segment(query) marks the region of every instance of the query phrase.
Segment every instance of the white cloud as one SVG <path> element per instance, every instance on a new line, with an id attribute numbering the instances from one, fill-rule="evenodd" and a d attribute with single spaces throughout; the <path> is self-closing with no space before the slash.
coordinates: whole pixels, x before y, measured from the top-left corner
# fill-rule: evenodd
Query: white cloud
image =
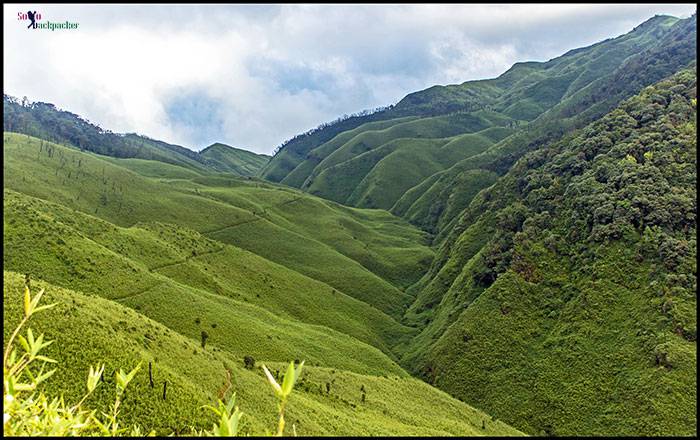
<path id="1" fill-rule="evenodd" d="M 549 59 L 571 49 L 621 34 L 658 12 L 687 16 L 696 10 L 694 5 L 416 5 L 154 6 L 10 5 L 4 5 L 4 92 L 56 104 L 114 131 L 135 132 L 198 149 L 215 140 L 268 153 L 283 140 L 342 114 L 395 102 L 408 93 L 430 86 L 496 76 L 518 61 Z M 17 11 L 40 10 L 44 20 L 80 22 L 78 31 L 29 31 L 17 17 Z M 187 115 L 192 108 L 206 115 Z"/>

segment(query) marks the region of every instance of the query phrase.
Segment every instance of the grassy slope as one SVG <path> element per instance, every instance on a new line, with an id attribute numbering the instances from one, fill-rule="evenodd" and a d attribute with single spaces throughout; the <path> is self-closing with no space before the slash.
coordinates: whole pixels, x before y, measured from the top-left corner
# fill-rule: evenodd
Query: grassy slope
<path id="1" fill-rule="evenodd" d="M 476 172 L 492 172 L 505 173 L 515 160 L 526 152 L 559 138 L 563 133 L 583 126 L 608 112 L 622 100 L 687 65 L 695 59 L 696 35 L 696 18 L 680 20 L 670 17 L 657 16 L 623 36 L 602 42 L 587 48 L 577 49 L 547 63 L 555 71 L 579 66 L 582 70 L 580 76 L 570 84 L 562 100 L 537 117 L 534 121 L 480 154 L 463 159 L 431 181 L 431 185 L 416 187 L 399 200 L 392 210 L 395 214 L 404 216 L 412 222 L 440 235 L 438 239 L 444 239 L 460 212 L 467 207 L 472 198 L 461 196 L 471 188 L 482 189 L 488 187 L 468 177 Z M 515 67 L 500 78 L 515 74 Z M 615 63 L 601 62 L 601 58 L 610 61 Z M 548 94 L 546 86 L 541 92 Z M 436 208 L 441 215 L 435 215 Z"/>
<path id="2" fill-rule="evenodd" d="M 200 176 L 201 172 L 196 171 L 186 167 L 158 161 L 134 158 L 124 159 L 119 159 L 106 156 L 102 156 L 103 159 L 133 171 L 143 176 L 157 178 L 186 179 L 191 179 Z"/>
<path id="3" fill-rule="evenodd" d="M 686 71 L 648 89 L 576 136 L 527 155 L 493 187 L 477 195 L 441 247 L 429 272 L 414 289 L 418 297 L 407 314 L 412 322 L 427 325 L 405 350 L 402 362 L 438 386 L 532 434 L 569 435 L 692 435 L 696 433 L 696 307 L 695 218 L 696 110 L 690 99 L 695 97 L 696 72 Z M 495 262 L 505 261 L 494 284 L 483 276 L 493 269 Z M 671 266 L 666 253 L 670 242 L 678 254 L 678 264 Z M 624 231 L 604 240 L 599 235 L 617 229 Z M 659 228 L 641 233 L 635 225 L 641 224 Z M 615 214 L 606 221 L 605 206 L 614 206 Z M 632 206 L 639 210 L 627 217 L 621 214 Z"/>
<path id="4" fill-rule="evenodd" d="M 200 151 L 199 155 L 204 158 L 209 166 L 217 171 L 230 173 L 245 176 L 255 176 L 269 160 L 269 156 L 255 153 L 249 151 L 236 148 L 220 143 L 216 143 Z"/>
<path id="5" fill-rule="evenodd" d="M 50 157 L 47 150 L 51 144 L 27 136 L 6 133 L 4 153 L 5 187 L 59 203 L 104 219 L 121 226 L 131 226 L 137 221 L 155 221 L 178 224 L 201 232 L 205 235 L 243 248 L 326 283 L 347 294 L 369 302 L 384 311 L 398 315 L 411 299 L 387 280 L 396 281 L 415 267 L 426 265 L 432 251 L 418 242 L 421 234 L 386 214 L 342 209 L 322 201 L 307 203 L 318 213 L 332 214 L 339 223 L 318 240 L 314 222 L 322 221 L 300 210 L 290 219 L 275 221 L 292 207 L 291 199 L 313 199 L 307 195 L 267 184 L 227 177 L 199 177 L 195 179 L 163 182 L 143 177 L 93 155 L 54 145 Z M 303 229 L 289 229 L 289 223 L 310 225 Z M 322 267 L 335 267 L 338 273 L 330 274 Z M 357 225 L 358 221 L 365 223 L 363 228 Z M 336 222 L 328 216 L 329 224 Z"/>
<path id="6" fill-rule="evenodd" d="M 389 209 L 402 197 L 404 193 L 422 182 L 429 177 L 443 170 L 460 160 L 479 153 L 493 144 L 493 138 L 498 140 L 506 136 L 511 130 L 506 128 L 498 127 L 492 127 L 476 133 L 469 133 L 457 136 L 446 142 L 435 142 L 431 143 L 427 140 L 410 139 L 395 141 L 400 143 L 400 147 L 380 160 L 363 179 L 347 200 L 349 204 L 356 206 Z"/>
<path id="7" fill-rule="evenodd" d="M 356 128 L 344 131 L 326 142 L 315 148 L 307 153 L 307 160 L 303 161 L 287 175 L 281 181 L 281 183 L 295 187 L 302 188 L 318 163 L 329 154 L 341 146 L 355 136 L 365 131 L 374 130 L 381 130 L 403 122 L 409 121 L 416 118 L 408 117 L 402 118 L 392 119 L 385 121 L 370 122 L 363 124 Z"/>
<path id="8" fill-rule="evenodd" d="M 441 170 L 470 155 L 477 145 L 462 147 L 470 143 L 466 137 L 463 144 L 453 144 L 452 148 L 440 151 L 440 147 L 459 134 L 479 132 L 495 125 L 506 125 L 510 119 L 490 112 L 480 111 L 472 113 L 462 113 L 402 122 L 380 130 L 363 130 L 335 149 L 319 162 L 305 182 L 304 188 L 314 194 L 336 201 L 348 203 L 355 206 L 390 208 L 403 192 L 437 171 Z M 397 168 L 407 170 L 406 174 L 397 180 Z M 382 182 L 384 191 L 374 190 L 376 182 Z M 472 138 L 478 145 L 489 137 L 483 137 L 479 139 Z M 313 152 L 321 150 L 326 144 Z"/>
<path id="9" fill-rule="evenodd" d="M 243 433 L 259 433 L 271 430 L 275 423 L 275 399 L 260 369 L 245 370 L 241 358 L 213 347 L 202 350 L 196 342 L 130 309 L 101 298 L 72 291 L 34 280 L 32 289 L 47 288 L 44 301 L 59 303 L 56 308 L 42 313 L 31 321 L 31 327 L 55 343 L 47 349 L 47 354 L 59 360 L 58 371 L 45 385 L 52 394 L 64 394 L 69 402 L 76 402 L 84 391 L 84 379 L 90 366 L 98 362 L 106 362 L 105 381 L 87 403 L 90 407 L 104 409 L 113 397 L 113 371 L 119 368 L 130 368 L 143 360 L 145 364 L 130 385 L 122 405 L 121 420 L 124 424 L 138 423 L 161 434 L 176 431 L 186 435 L 189 426 L 208 429 L 213 421 L 212 415 L 200 406 L 213 403 L 216 398 L 236 393 L 238 404 L 244 412 Z M 306 370 L 289 403 L 287 418 L 301 435 L 520 435 L 517 431 L 417 380 L 402 375 L 372 376 L 310 366 Z M 19 320 L 24 276 L 6 271 L 4 275 L 4 338 Z M 155 389 L 149 387 L 147 362 L 153 362 Z M 162 399 L 162 381 L 168 381 L 167 400 Z M 327 382 L 331 383 L 331 393 L 320 392 Z M 283 364 L 268 363 L 273 371 L 281 369 Z M 366 390 L 366 402 L 360 400 L 360 387 Z M 486 429 L 480 428 L 484 420 Z"/>
<path id="10" fill-rule="evenodd" d="M 681 67 L 673 58 L 682 58 L 663 37 L 687 25 L 687 21 L 665 16 L 657 16 L 640 25 L 628 34 L 569 52 L 545 63 L 518 63 L 498 78 L 447 86 L 437 86 L 409 95 L 393 108 L 372 117 L 376 119 L 412 115 L 417 119 L 380 129 L 368 130 L 363 125 L 335 135 L 334 140 L 313 148 L 312 136 L 286 146 L 266 168 L 275 179 L 284 174 L 284 166 L 294 163 L 294 178 L 281 177 L 282 181 L 329 199 L 358 206 L 385 208 L 436 234 L 443 232 L 439 239 L 443 239 L 458 215 L 469 203 L 474 194 L 493 183 L 493 177 L 504 172 L 532 143 L 551 138 L 573 126 L 582 126 L 609 110 L 621 99 L 666 75 L 655 76 L 659 67 L 665 64 Z M 448 148 L 436 154 L 416 143 L 417 138 L 445 137 L 467 130 L 452 118 L 486 118 L 490 127 L 514 121 L 512 137 L 494 139 L 495 144 L 477 154 L 451 155 L 456 151 Z M 616 79 L 615 69 L 628 61 L 639 64 L 639 53 L 661 42 L 664 48 L 644 63 L 657 65 L 641 69 L 625 67 L 649 77 L 647 82 L 638 78 Z M 524 122 L 537 120 L 548 114 L 545 121 L 561 118 L 562 124 L 537 123 L 531 128 Z M 399 145 L 387 145 L 388 140 L 403 138 Z M 621 93 L 614 89 L 618 83 L 629 89 Z M 405 145 L 407 150 L 403 155 L 399 150 Z"/>
<path id="11" fill-rule="evenodd" d="M 327 285 L 316 281 L 243 250 L 207 239 L 192 230 L 160 224 L 142 224 L 129 228 L 121 228 L 91 216 L 79 213 L 58 205 L 6 190 L 4 212 L 9 221 L 6 232 L 4 252 L 7 268 L 37 275 L 49 281 L 87 292 L 95 292 L 112 299 L 123 299 L 135 307 L 162 292 L 172 292 L 182 296 L 182 286 L 187 286 L 235 300 L 237 308 L 249 309 L 262 316 L 251 304 L 274 313 L 276 317 L 330 327 L 389 352 L 389 347 L 410 331 L 366 304 L 347 296 Z M 22 248 L 47 248 L 29 257 L 22 257 Z M 131 297 L 138 300 L 132 304 Z"/>

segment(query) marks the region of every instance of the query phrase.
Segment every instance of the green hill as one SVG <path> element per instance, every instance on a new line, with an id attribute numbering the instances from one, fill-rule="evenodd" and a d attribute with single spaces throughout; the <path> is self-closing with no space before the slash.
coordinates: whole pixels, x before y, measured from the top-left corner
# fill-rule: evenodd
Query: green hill
<path id="1" fill-rule="evenodd" d="M 222 172 L 245 176 L 255 176 L 268 161 L 270 157 L 266 155 L 256 154 L 249 151 L 236 148 L 220 143 L 215 143 L 200 151 L 199 155 L 205 159 L 208 166 L 213 169 Z"/>
<path id="2" fill-rule="evenodd" d="M 27 103 L 5 94 L 3 101 L 3 131 L 23 133 L 56 143 L 96 153 L 107 157 L 135 159 L 130 162 L 136 167 L 155 169 L 153 165 L 147 165 L 137 160 L 155 161 L 183 168 L 188 171 L 178 171 L 179 175 L 186 172 L 201 174 L 216 173 L 228 173 L 244 176 L 255 175 L 268 160 L 268 156 L 262 155 L 216 143 L 198 153 L 182 146 L 171 144 L 136 134 L 119 134 L 103 129 L 78 115 L 59 109 L 52 104 L 41 102 Z"/>
<path id="3" fill-rule="evenodd" d="M 605 114 L 623 100 L 680 69 L 696 62 L 697 26 L 695 17 L 675 22 L 658 17 L 638 26 L 633 32 L 610 42 L 620 41 L 626 45 L 631 36 L 641 32 L 648 37 L 643 40 L 653 42 L 647 49 L 634 52 L 618 67 L 609 73 L 598 77 L 585 87 L 564 97 L 564 99 L 533 121 L 483 152 L 459 161 L 450 168 L 431 177 L 431 184 L 417 186 L 408 191 L 392 208 L 392 212 L 405 218 L 424 229 L 439 234 L 438 239 L 443 239 L 454 225 L 458 214 L 469 205 L 475 188 L 479 190 L 491 185 L 488 180 L 484 183 L 473 177 L 489 173 L 501 175 L 507 171 L 514 162 L 526 152 L 558 139 L 574 129 L 582 127 Z M 603 42 L 592 47 L 599 51 L 603 49 Z M 653 34 L 659 38 L 648 40 Z"/>
<path id="4" fill-rule="evenodd" d="M 154 363 L 158 385 L 169 381 L 167 401 L 142 370 L 124 404 L 124 423 L 138 423 L 161 434 L 211 427 L 212 419 L 201 407 L 235 391 L 246 417 L 243 434 L 258 434 L 275 425 L 275 400 L 260 368 L 245 369 L 245 355 L 281 371 L 291 359 L 305 360 L 304 377 L 294 392 L 287 417 L 299 435 L 388 435 L 697 436 L 697 130 L 696 15 L 684 20 L 658 15 L 624 35 L 569 52 L 550 61 L 518 63 L 498 78 L 434 87 L 408 95 L 396 105 L 337 119 L 285 142 L 272 159 L 217 143 L 199 153 L 136 135 L 117 135 L 46 103 L 27 104 L 5 95 L 3 162 L 4 336 L 19 322 L 25 277 L 60 305 L 31 324 L 56 342 L 46 353 L 60 361 L 60 372 L 45 387 L 51 394 L 79 398 L 89 366 L 105 360 L 109 372 L 144 361 Z M 103 410 L 112 398 L 106 390 L 90 398 L 92 406 Z"/>
<path id="5" fill-rule="evenodd" d="M 198 342 L 132 309 L 102 298 L 62 288 L 33 279 L 32 289 L 46 288 L 45 302 L 57 302 L 58 306 L 34 318 L 31 325 L 35 331 L 56 342 L 47 349 L 47 355 L 59 360 L 58 371 L 46 384 L 46 391 L 56 395 L 63 394 L 68 402 L 76 402 L 84 393 L 84 380 L 90 366 L 102 361 L 106 364 L 105 379 L 109 386 L 99 387 L 86 403 L 92 408 L 107 410 L 107 403 L 112 401 L 112 373 L 119 368 L 132 368 L 140 361 L 152 363 L 155 387 L 150 388 L 147 366 L 141 369 L 130 386 L 121 409 L 120 422 L 127 425 L 137 423 L 162 435 L 172 432 L 188 435 L 190 426 L 208 429 L 214 421 L 211 413 L 200 407 L 236 393 L 237 403 L 244 413 L 242 434 L 270 432 L 276 423 L 275 398 L 260 368 L 245 370 L 242 358 L 211 342 L 203 350 Z M 288 408 L 287 419 L 293 421 L 298 435 L 523 435 L 517 431 L 434 388 L 401 372 L 397 374 L 386 371 L 381 375 L 351 373 L 338 369 L 306 365 L 300 384 L 296 387 Z M 4 338 L 19 320 L 24 277 L 13 272 L 4 271 Z M 274 371 L 279 370 L 285 365 L 259 357 Z M 218 329 L 212 329 L 205 320 L 201 326 L 215 335 Z M 168 382 L 166 400 L 162 399 L 162 383 Z M 366 400 L 361 400 L 361 387 L 366 393 Z M 330 393 L 326 392 L 326 383 L 330 384 Z"/>
<path id="6" fill-rule="evenodd" d="M 187 426 L 208 427 L 212 420 L 200 406 L 211 403 L 226 384 L 228 370 L 243 410 L 250 415 L 245 432 L 260 432 L 274 423 L 275 402 L 260 370 L 245 371 L 242 360 L 246 354 L 278 368 L 290 359 L 303 358 L 309 367 L 288 412 L 300 434 L 337 434 L 518 435 L 515 430 L 411 377 L 397 364 L 395 352 L 416 332 L 376 308 L 392 302 L 380 294 L 399 295 L 406 307 L 411 298 L 394 285 L 410 284 L 419 274 L 414 267 L 429 264 L 432 254 L 422 243 L 423 234 L 386 212 L 349 208 L 261 181 L 222 176 L 173 176 L 177 167 L 161 163 L 147 165 L 135 159 L 106 158 L 19 134 L 4 133 L 4 264 L 5 274 L 5 328 L 8 332 L 18 316 L 23 277 L 13 273 L 30 274 L 33 287 L 49 286 L 47 301 L 60 301 L 60 307 L 32 325 L 58 341 L 48 353 L 61 362 L 62 371 L 46 390 L 78 399 L 86 370 L 97 361 L 107 361 L 108 370 L 131 367 L 139 360 L 154 361 L 157 381 L 168 380 L 168 400 L 162 402 L 160 390 L 150 389 L 145 370 L 136 380 L 136 389 L 123 407 L 124 423 L 138 423 L 162 433 L 173 431 L 185 434 Z M 316 258 L 340 264 L 332 280 L 347 279 L 352 294 L 299 271 L 320 272 Z M 106 392 L 90 399 L 94 407 L 107 404 L 111 398 Z M 285 264 L 278 264 L 260 255 L 268 250 Z M 208 332 L 206 349 L 200 348 L 201 331 Z M 367 390 L 367 401 L 360 401 L 360 388 Z M 430 411 L 421 410 L 420 402 L 430 402 Z M 239 234 L 232 222 L 247 228 Z M 253 252 L 232 242 L 246 243 Z M 289 254 L 279 251 L 289 244 Z M 331 382 L 331 394 L 323 390 Z M 355 298 L 364 296 L 370 303 Z"/>
<path id="7" fill-rule="evenodd" d="M 415 288 L 417 299 L 407 314 L 412 321 L 427 324 L 402 357 L 402 364 L 421 374 L 427 381 L 531 434 L 562 435 L 696 435 L 696 108 L 696 74 L 693 68 L 646 89 L 599 120 L 560 142 L 547 144 L 521 158 L 506 175 L 471 201 L 442 245 L 431 269 Z"/>
<path id="8" fill-rule="evenodd" d="M 401 290 L 416 281 L 421 273 L 414 268 L 427 268 L 433 253 L 425 244 L 424 234 L 385 212 L 350 209 L 308 195 L 303 192 L 253 180 L 210 176 L 188 180 L 147 178 L 115 164 L 110 160 L 22 135 L 6 133 L 4 152 L 4 187 L 26 194 L 62 204 L 73 209 L 91 214 L 120 226 L 131 226 L 138 222 L 174 223 L 199 232 L 208 237 L 243 248 L 325 283 L 342 292 L 375 306 L 397 318 L 412 300 Z"/>
<path id="9" fill-rule="evenodd" d="M 688 64 L 694 58 L 695 34 L 695 18 L 681 20 L 666 16 L 656 16 L 627 34 L 570 52 L 547 62 L 518 63 L 498 78 L 430 88 L 407 96 L 396 105 L 365 117 L 367 121 L 342 130 L 332 124 L 306 136 L 300 136 L 283 146 L 262 171 L 263 178 L 295 186 L 322 197 L 355 206 L 387 209 L 432 233 L 447 232 L 459 213 L 477 192 L 493 183 L 494 176 L 503 174 L 526 151 L 560 136 L 570 129 L 583 126 L 608 111 L 621 100 Z M 334 135 L 321 136 L 324 130 Z"/>

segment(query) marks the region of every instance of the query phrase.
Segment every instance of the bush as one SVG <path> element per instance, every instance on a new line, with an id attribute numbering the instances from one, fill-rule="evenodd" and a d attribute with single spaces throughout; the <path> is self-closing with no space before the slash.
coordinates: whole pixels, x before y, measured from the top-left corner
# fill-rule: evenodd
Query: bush
<path id="1" fill-rule="evenodd" d="M 244 356 L 244 366 L 246 369 L 250 369 L 252 370 L 255 366 L 255 360 L 252 356 L 248 355 Z"/>

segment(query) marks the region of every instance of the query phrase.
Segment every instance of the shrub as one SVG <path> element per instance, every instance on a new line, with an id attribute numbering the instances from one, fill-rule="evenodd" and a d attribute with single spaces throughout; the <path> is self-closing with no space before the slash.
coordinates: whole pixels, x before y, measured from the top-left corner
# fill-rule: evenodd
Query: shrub
<path id="1" fill-rule="evenodd" d="M 255 366 L 255 360 L 252 356 L 248 355 L 247 355 L 245 356 L 244 357 L 244 367 L 247 369 L 253 369 Z"/>

